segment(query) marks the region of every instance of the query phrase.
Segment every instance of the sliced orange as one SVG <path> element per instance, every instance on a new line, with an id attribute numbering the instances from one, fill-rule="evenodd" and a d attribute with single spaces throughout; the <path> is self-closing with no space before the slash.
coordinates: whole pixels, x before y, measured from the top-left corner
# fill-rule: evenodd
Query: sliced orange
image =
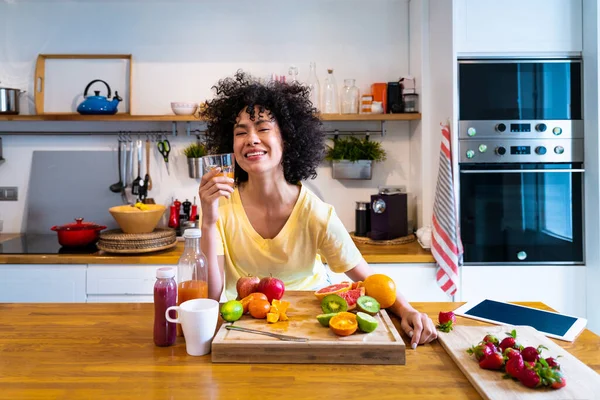
<path id="1" fill-rule="evenodd" d="M 346 312 L 341 312 L 336 315 L 330 319 L 329 324 L 330 329 L 338 336 L 348 336 L 352 334 L 357 330 L 358 326 L 356 315 L 352 313 Z"/>
<path id="2" fill-rule="evenodd" d="M 281 314 L 277 313 L 269 312 L 268 314 L 267 312 L 266 318 L 268 323 L 274 323 L 278 322 L 280 315 Z"/>
<path id="3" fill-rule="evenodd" d="M 381 308 L 387 308 L 391 306 L 395 303 L 397 295 L 395 282 L 389 277 L 383 274 L 374 274 L 367 277 L 364 281 L 364 286 L 366 291 L 366 295 L 373 297 L 380 303 Z"/>

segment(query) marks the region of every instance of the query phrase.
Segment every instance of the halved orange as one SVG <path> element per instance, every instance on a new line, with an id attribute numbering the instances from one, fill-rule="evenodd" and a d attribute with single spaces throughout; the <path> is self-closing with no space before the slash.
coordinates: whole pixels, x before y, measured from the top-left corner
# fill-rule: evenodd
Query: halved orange
<path id="1" fill-rule="evenodd" d="M 341 312 L 336 315 L 330 319 L 329 324 L 330 329 L 338 336 L 348 336 L 352 334 L 357 330 L 358 326 L 356 315 L 352 313 L 346 312 Z"/>

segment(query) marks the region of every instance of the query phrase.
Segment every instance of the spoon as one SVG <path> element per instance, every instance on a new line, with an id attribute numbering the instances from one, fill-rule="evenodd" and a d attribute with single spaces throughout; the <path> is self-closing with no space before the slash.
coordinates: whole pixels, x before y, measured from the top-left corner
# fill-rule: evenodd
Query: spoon
<path id="1" fill-rule="evenodd" d="M 121 158 L 122 154 L 121 147 L 121 143 L 122 143 L 119 139 L 118 146 L 118 164 L 119 176 L 119 180 L 118 182 L 113 184 L 109 187 L 112 193 L 117 193 L 121 192 L 124 186 L 123 184 L 122 177 L 122 173 L 121 168 L 122 170 L 121 162 L 122 164 Z"/>

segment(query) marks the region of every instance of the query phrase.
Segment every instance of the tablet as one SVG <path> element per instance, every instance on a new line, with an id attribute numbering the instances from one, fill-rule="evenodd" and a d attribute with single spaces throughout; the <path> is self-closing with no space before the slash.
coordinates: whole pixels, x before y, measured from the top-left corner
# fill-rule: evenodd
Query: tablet
<path id="1" fill-rule="evenodd" d="M 468 302 L 453 312 L 457 315 L 496 324 L 523 325 L 528 325 L 533 327 L 547 336 L 558 339 L 572 342 L 585 327 L 587 323 L 586 319 L 524 306 L 498 301 L 487 299 Z"/>

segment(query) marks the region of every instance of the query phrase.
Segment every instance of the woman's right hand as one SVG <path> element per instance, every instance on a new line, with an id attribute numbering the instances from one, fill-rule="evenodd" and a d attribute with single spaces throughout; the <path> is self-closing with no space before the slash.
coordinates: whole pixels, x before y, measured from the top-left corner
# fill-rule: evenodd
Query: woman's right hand
<path id="1" fill-rule="evenodd" d="M 199 190 L 199 195 L 201 204 L 202 216 L 202 225 L 215 225 L 218 219 L 218 198 L 223 196 L 229 199 L 234 190 L 233 187 L 234 180 L 221 174 L 221 168 L 217 167 L 212 169 L 202 177 Z"/>

